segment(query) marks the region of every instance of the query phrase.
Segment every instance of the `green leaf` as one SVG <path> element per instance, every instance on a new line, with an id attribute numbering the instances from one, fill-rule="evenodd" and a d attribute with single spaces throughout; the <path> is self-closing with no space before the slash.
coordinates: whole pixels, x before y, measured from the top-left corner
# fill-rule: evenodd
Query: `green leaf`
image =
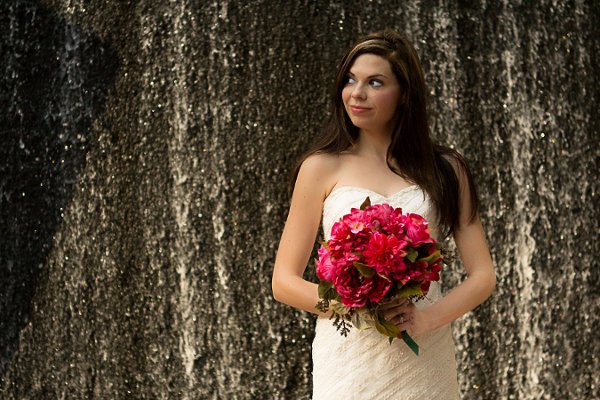
<path id="1" fill-rule="evenodd" d="M 436 260 L 441 257 L 441 255 L 439 251 L 437 251 L 432 254 L 426 257 L 420 258 L 419 261 L 424 261 L 428 263 L 428 264 Z"/>
<path id="2" fill-rule="evenodd" d="M 324 299 L 326 296 L 327 291 L 333 286 L 331 282 L 325 281 L 320 281 L 318 285 L 318 292 L 319 298 Z"/>
<path id="3" fill-rule="evenodd" d="M 398 296 L 401 297 L 405 297 L 407 298 L 413 296 L 422 296 L 423 292 L 419 283 L 411 283 L 413 282 L 406 284 L 399 288 L 398 292 Z"/>
<path id="4" fill-rule="evenodd" d="M 371 204 L 370 197 L 366 197 L 366 198 L 363 202 L 360 207 L 360 210 L 364 210 L 366 207 L 371 206 Z"/>
<path id="5" fill-rule="evenodd" d="M 354 261 L 353 264 L 357 269 L 362 276 L 371 278 L 376 272 L 376 270 L 372 268 L 365 264 Z"/>
<path id="6" fill-rule="evenodd" d="M 351 317 L 351 320 L 353 324 L 357 329 L 362 330 L 370 329 L 371 327 L 365 319 L 365 313 L 361 312 L 357 310 Z"/>
<path id="7" fill-rule="evenodd" d="M 338 298 L 338 296 L 339 296 L 332 283 L 327 281 L 320 281 L 318 287 L 318 294 L 321 299 L 328 300 L 333 300 Z"/>
<path id="8" fill-rule="evenodd" d="M 376 329 L 382 334 L 389 337 L 397 337 L 400 332 L 396 325 L 393 324 L 389 322 L 382 318 L 377 318 L 375 322 Z"/>
<path id="9" fill-rule="evenodd" d="M 336 302 L 331 305 L 331 309 L 337 314 L 341 315 L 345 315 L 349 313 L 350 312 L 350 308 L 346 306 L 342 303 L 340 302 Z"/>
<path id="10" fill-rule="evenodd" d="M 324 313 L 326 313 L 328 310 L 329 312 L 329 304 L 330 304 L 328 300 L 321 300 L 316 304 L 315 308 L 320 311 Z"/>
<path id="11" fill-rule="evenodd" d="M 418 251 L 413 248 L 410 248 L 406 257 L 409 261 L 414 263 L 416 260 L 418 256 Z"/>

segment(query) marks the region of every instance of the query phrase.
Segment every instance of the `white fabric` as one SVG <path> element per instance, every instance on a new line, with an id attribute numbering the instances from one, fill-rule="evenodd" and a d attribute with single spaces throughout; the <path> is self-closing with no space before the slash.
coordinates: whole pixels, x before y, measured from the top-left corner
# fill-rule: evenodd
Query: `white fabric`
<path id="1" fill-rule="evenodd" d="M 388 339 L 373 329 L 360 331 L 352 326 L 347 337 L 341 336 L 328 318 L 318 318 L 312 351 L 313 359 L 313 400 L 355 399 L 360 400 L 376 399 L 427 400 L 450 400 L 459 399 L 454 344 L 449 324 L 431 333 L 414 338 L 420 348 L 420 353 L 417 357 L 402 340 L 395 339 L 390 346 Z M 432 223 L 436 219 L 428 197 L 418 186 L 408 187 L 387 198 L 377 193 L 360 187 L 343 186 L 337 188 L 325 199 L 323 211 L 323 227 L 325 240 L 329 239 L 332 225 L 353 208 L 358 208 L 368 195 L 372 204 L 387 203 L 394 207 L 401 207 L 404 212 L 419 213 Z M 439 285 L 433 282 L 426 298 L 415 304 L 420 308 L 434 302 L 441 297 Z"/>

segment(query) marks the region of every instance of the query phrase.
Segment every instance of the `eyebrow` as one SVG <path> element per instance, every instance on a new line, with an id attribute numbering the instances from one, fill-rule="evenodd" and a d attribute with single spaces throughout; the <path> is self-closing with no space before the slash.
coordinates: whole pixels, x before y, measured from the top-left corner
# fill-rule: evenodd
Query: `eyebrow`
<path id="1" fill-rule="evenodd" d="M 385 75 L 381 74 L 375 74 L 367 77 L 367 79 L 378 78 L 380 77 L 385 78 L 389 78 Z M 348 73 L 348 75 L 355 76 L 350 70 Z"/>

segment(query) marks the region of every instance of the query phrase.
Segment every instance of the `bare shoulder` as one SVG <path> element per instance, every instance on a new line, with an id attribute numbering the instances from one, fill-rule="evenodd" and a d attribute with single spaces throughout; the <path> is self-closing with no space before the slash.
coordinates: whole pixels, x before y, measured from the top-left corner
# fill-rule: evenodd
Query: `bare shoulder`
<path id="1" fill-rule="evenodd" d="M 317 153 L 311 155 L 305 159 L 303 163 L 302 162 L 303 167 L 306 166 L 309 168 L 326 169 L 334 169 L 338 167 L 340 163 L 340 156 L 336 154 L 324 153 Z"/>
<path id="2" fill-rule="evenodd" d="M 342 162 L 340 157 L 336 154 L 321 153 L 317 153 L 306 158 L 301 164 L 296 185 L 310 185 L 314 190 L 319 192 L 323 198 L 329 193 L 337 181 L 340 168 Z"/>

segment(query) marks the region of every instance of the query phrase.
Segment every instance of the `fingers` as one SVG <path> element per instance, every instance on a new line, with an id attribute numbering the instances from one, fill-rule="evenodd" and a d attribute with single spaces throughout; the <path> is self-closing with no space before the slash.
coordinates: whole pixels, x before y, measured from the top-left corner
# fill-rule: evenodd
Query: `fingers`
<path id="1" fill-rule="evenodd" d="M 389 320 L 390 321 L 397 325 L 407 323 L 411 321 L 413 317 L 411 313 L 403 313 L 394 317 Z"/>
<path id="2" fill-rule="evenodd" d="M 421 311 L 413 304 L 404 302 L 395 307 L 387 309 L 384 313 L 382 313 L 385 320 L 393 324 L 402 332 L 406 331 L 411 336 L 419 335 L 426 331 L 424 325 L 424 320 Z M 400 333 L 397 337 L 401 337 Z"/>
<path id="3" fill-rule="evenodd" d="M 388 321 L 395 323 L 396 323 L 396 321 L 404 320 L 408 319 L 407 311 L 405 309 L 395 308 L 397 309 L 388 310 L 388 311 L 384 313 L 384 318 Z"/>
<path id="4" fill-rule="evenodd" d="M 404 331 L 406 331 L 410 333 L 412 330 L 412 323 L 410 322 L 405 322 L 405 323 L 397 325 L 396 325 L 398 328 L 400 332 L 398 336 L 399 337 L 401 337 L 401 333 Z"/>
<path id="5" fill-rule="evenodd" d="M 403 317 L 400 319 L 406 320 L 410 319 L 415 306 L 409 302 L 404 302 L 395 307 L 384 310 L 384 316 L 386 320 L 396 323 L 393 321 L 399 317 Z"/>
<path id="6" fill-rule="evenodd" d="M 413 330 L 414 326 L 414 313 L 404 314 L 397 317 L 391 322 L 397 327 L 400 332 L 397 337 L 401 339 L 402 332 L 407 331 L 410 335 Z"/>
<path id="7" fill-rule="evenodd" d="M 385 311 L 397 308 L 397 307 L 405 305 L 410 304 L 409 300 L 400 298 L 401 299 L 396 299 L 386 303 L 380 305 L 379 308 L 380 310 Z"/>

